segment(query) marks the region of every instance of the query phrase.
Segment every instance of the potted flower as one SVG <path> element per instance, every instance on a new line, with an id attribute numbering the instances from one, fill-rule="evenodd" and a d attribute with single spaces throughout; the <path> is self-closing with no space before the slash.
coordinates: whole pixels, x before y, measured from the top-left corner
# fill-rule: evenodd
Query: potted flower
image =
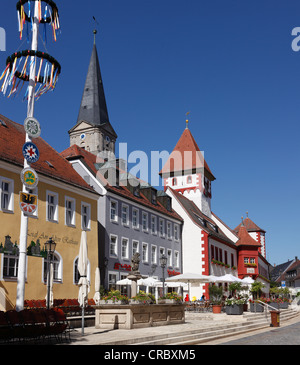
<path id="1" fill-rule="evenodd" d="M 225 310 L 226 314 L 231 315 L 239 315 L 243 314 L 243 306 L 245 302 L 245 298 L 241 298 L 237 297 L 239 298 L 227 298 L 225 301 Z"/>
<path id="2" fill-rule="evenodd" d="M 157 301 L 155 301 L 155 297 L 151 294 L 150 293 L 146 293 L 143 291 L 139 291 L 139 292 L 136 296 L 131 298 L 129 303 L 132 304 L 153 304 Z"/>
<path id="3" fill-rule="evenodd" d="M 166 298 L 166 304 L 181 304 L 182 302 L 182 296 L 178 295 L 178 293 L 174 292 L 170 293 L 167 293 Z"/>
<path id="4" fill-rule="evenodd" d="M 265 299 L 266 298 L 260 298 L 258 299 L 251 299 L 249 300 L 250 304 L 250 312 L 252 312 L 259 313 L 264 312 L 264 306 L 258 302 L 261 301 L 266 302 Z"/>
<path id="5" fill-rule="evenodd" d="M 218 314 L 216 313 L 221 313 L 222 305 L 222 300 L 223 290 L 222 286 L 210 285 L 209 288 L 209 297 L 211 304 L 212 302 L 212 307 L 213 313 Z"/>
<path id="6" fill-rule="evenodd" d="M 255 299 L 261 296 L 262 290 L 265 286 L 262 282 L 258 281 L 255 281 L 255 282 L 251 284 L 250 292 L 252 293 L 254 299 Z"/>
<path id="7" fill-rule="evenodd" d="M 110 290 L 107 295 L 103 296 L 101 300 L 100 299 L 100 304 L 117 304 L 119 305 L 124 304 L 128 304 L 128 300 L 127 296 L 121 294 L 119 290 Z"/>

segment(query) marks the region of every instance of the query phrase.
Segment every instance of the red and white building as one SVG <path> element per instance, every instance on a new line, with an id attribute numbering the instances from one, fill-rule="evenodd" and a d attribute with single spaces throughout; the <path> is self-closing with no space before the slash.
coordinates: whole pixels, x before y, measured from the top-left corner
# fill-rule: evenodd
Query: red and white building
<path id="1" fill-rule="evenodd" d="M 187 125 L 169 158 L 160 173 L 164 183 L 164 188 L 167 194 L 172 197 L 172 207 L 184 220 L 182 231 L 182 263 L 183 273 L 197 273 L 205 275 L 212 275 L 221 276 L 229 273 L 240 278 L 250 276 L 254 279 L 263 281 L 266 286 L 265 292 L 268 287 L 268 263 L 266 259 L 265 232 L 255 224 L 247 217 L 242 223 L 233 230 L 228 227 L 211 209 L 212 189 L 212 183 L 215 178 L 189 129 Z M 203 293 L 208 299 L 208 284 L 196 285 L 191 287 L 190 294 L 200 299 Z M 225 282 L 224 289 L 228 286 Z"/>

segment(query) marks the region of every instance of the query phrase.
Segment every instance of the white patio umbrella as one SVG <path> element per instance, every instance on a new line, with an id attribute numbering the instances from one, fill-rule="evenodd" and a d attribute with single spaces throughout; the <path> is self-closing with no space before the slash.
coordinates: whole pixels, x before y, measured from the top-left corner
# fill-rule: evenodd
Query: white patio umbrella
<path id="1" fill-rule="evenodd" d="M 242 280 L 237 277 L 230 274 L 225 274 L 227 275 L 219 276 L 211 276 L 211 282 L 221 283 L 230 282 L 242 282 Z"/>
<path id="2" fill-rule="evenodd" d="M 144 284 L 142 285 L 149 286 L 156 286 L 160 283 L 163 283 L 158 280 L 152 277 L 148 277 L 144 279 L 142 279 Z"/>
<path id="3" fill-rule="evenodd" d="M 125 278 L 120 280 L 119 280 L 115 283 L 118 285 L 131 285 L 132 281 L 132 280 Z"/>
<path id="4" fill-rule="evenodd" d="M 175 282 L 179 282 L 188 283 L 189 285 L 188 292 L 190 298 L 190 283 L 209 283 L 210 281 L 210 276 L 198 274 L 196 273 L 183 273 L 185 274 L 181 274 L 170 277 L 165 279 L 166 283 Z"/>
<path id="5" fill-rule="evenodd" d="M 254 281 L 251 277 L 247 276 L 249 277 L 245 277 L 242 279 L 242 283 L 246 284 L 250 284 L 254 283 Z"/>
<path id="6" fill-rule="evenodd" d="M 79 283 L 78 281 L 79 291 L 78 300 L 80 305 L 82 308 L 82 336 L 84 333 L 84 308 L 87 302 L 89 289 L 89 284 L 87 278 L 88 255 L 87 240 L 87 236 L 86 231 L 82 231 L 81 238 L 79 254 L 78 265 L 78 269 L 80 276 Z"/>
<path id="7" fill-rule="evenodd" d="M 100 301 L 101 297 L 100 296 L 100 270 L 98 266 L 95 271 L 95 294 L 93 298 L 95 302 L 96 305 L 98 305 Z"/>
<path id="8" fill-rule="evenodd" d="M 181 274 L 170 277 L 165 279 L 166 282 L 174 282 L 193 283 L 209 283 L 210 281 L 210 276 L 198 274 L 196 273 L 183 273 L 185 274 Z"/>

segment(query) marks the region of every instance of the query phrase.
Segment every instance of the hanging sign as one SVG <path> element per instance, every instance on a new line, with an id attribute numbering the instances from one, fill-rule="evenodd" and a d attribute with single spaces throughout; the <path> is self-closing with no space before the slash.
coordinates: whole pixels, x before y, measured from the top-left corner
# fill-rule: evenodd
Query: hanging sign
<path id="1" fill-rule="evenodd" d="M 31 142 L 26 142 L 24 145 L 22 150 L 24 158 L 26 159 L 28 163 L 33 163 L 38 161 L 39 157 L 39 151 L 35 144 L 34 144 Z"/>
<path id="2" fill-rule="evenodd" d="M 37 119 L 30 117 L 29 117 L 25 119 L 24 124 L 24 128 L 26 133 L 32 138 L 36 138 L 40 136 L 41 132 L 41 130 L 39 122 L 38 123 Z"/>
<path id="3" fill-rule="evenodd" d="M 35 189 L 38 184 L 38 176 L 36 172 L 31 168 L 26 168 L 21 171 L 21 180 L 23 184 L 27 188 L 33 190 L 31 189 Z"/>
<path id="4" fill-rule="evenodd" d="M 20 192 L 20 207 L 23 212 L 31 214 L 35 212 L 37 208 L 38 196 L 36 195 Z"/>

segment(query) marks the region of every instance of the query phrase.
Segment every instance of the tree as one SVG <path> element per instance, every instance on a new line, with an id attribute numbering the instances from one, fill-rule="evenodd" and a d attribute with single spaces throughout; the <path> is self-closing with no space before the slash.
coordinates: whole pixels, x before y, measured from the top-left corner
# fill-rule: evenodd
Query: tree
<path id="1" fill-rule="evenodd" d="M 253 283 L 252 283 L 250 291 L 253 295 L 255 298 L 253 299 L 256 299 L 261 296 L 262 287 L 263 289 L 265 286 L 262 282 L 256 281 Z"/>

